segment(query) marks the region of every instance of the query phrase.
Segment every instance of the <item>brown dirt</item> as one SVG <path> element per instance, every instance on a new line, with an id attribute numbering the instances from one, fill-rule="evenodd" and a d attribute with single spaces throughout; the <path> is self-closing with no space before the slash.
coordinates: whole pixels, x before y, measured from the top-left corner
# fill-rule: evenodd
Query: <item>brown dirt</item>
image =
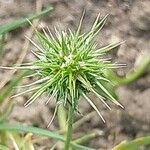
<path id="1" fill-rule="evenodd" d="M 108 20 L 104 28 L 97 38 L 99 45 L 104 45 L 111 42 L 126 41 L 119 49 L 113 53 L 113 58 L 119 62 L 127 63 L 127 68 L 118 70 L 117 73 L 122 76 L 126 74 L 131 68 L 140 63 L 142 56 L 146 53 L 150 53 L 150 1 L 148 0 L 76 0 L 43 0 L 44 6 L 52 5 L 54 8 L 54 12 L 40 22 L 52 29 L 54 25 L 62 29 L 69 27 L 76 30 L 83 9 L 86 9 L 86 16 L 83 25 L 83 31 L 87 31 L 90 27 L 96 16 L 100 12 L 102 16 L 109 14 Z M 109 150 L 116 144 L 124 140 L 141 136 L 150 133 L 150 104 L 149 106 L 150 98 L 150 70 L 147 70 L 147 73 L 132 85 L 121 87 L 118 90 L 120 102 L 125 106 L 125 111 L 112 106 L 112 111 L 107 110 L 99 103 L 97 104 L 101 110 L 107 122 L 103 124 L 97 115 L 94 116 L 76 131 L 83 135 L 93 130 L 103 131 L 101 137 L 92 140 L 89 144 L 90 146 L 100 150 Z M 54 103 L 46 106 L 43 101 L 47 100 L 45 95 L 37 102 L 27 108 L 23 108 L 23 104 L 30 95 L 25 95 L 27 96 L 17 98 L 18 105 L 14 109 L 10 119 L 13 122 L 20 122 L 45 128 L 54 110 Z M 0 3 L 0 24 L 6 23 L 31 13 L 35 10 L 35 1 L 28 0 L 24 1 L 16 0 L 9 0 L 8 2 L 1 0 Z M 28 27 L 11 32 L 7 35 L 6 44 L 4 48 L 5 52 L 2 62 L 3 65 L 11 65 L 15 63 L 24 40 L 24 35 Z M 55 143 L 43 139 L 43 144 L 41 141 L 36 147 L 37 150 L 48 149 Z M 81 111 L 86 113 L 92 110 L 86 103 L 80 101 Z M 53 130 L 57 130 L 57 121 L 55 120 L 50 129 Z M 32 55 L 28 53 L 25 62 L 33 59 Z M 0 80 L 5 72 L 0 71 Z"/>

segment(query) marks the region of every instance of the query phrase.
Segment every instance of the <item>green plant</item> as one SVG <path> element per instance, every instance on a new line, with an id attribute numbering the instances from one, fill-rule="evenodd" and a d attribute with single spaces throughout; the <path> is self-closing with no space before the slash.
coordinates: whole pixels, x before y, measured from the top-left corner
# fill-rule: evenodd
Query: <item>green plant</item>
<path id="1" fill-rule="evenodd" d="M 31 42 L 39 51 L 31 51 L 38 59 L 34 62 L 23 64 L 19 67 L 0 67 L 7 69 L 16 69 L 31 70 L 36 73 L 30 75 L 35 75 L 40 78 L 36 81 L 30 84 L 22 86 L 23 88 L 30 87 L 31 88 L 23 92 L 13 96 L 14 97 L 18 96 L 22 94 L 30 92 L 34 92 L 33 96 L 25 103 L 26 108 L 28 106 L 44 93 L 46 92 L 51 95 L 46 103 L 47 103 L 53 98 L 55 98 L 56 104 L 54 115 L 51 120 L 48 126 L 50 125 L 54 118 L 60 106 L 63 106 L 67 114 L 67 119 L 64 116 L 64 119 L 60 118 L 59 121 L 64 120 L 64 121 L 68 120 L 68 128 L 66 140 L 61 136 L 57 134 L 51 133 L 46 130 L 41 129 L 32 127 L 27 127 L 23 128 L 23 126 L 1 124 L 0 129 L 5 129 L 21 131 L 21 130 L 38 134 L 40 131 L 40 135 L 45 135 L 65 142 L 64 150 L 68 150 L 70 146 L 80 149 L 91 149 L 80 145 L 74 146 L 71 141 L 72 135 L 72 129 L 74 118 L 75 112 L 79 112 L 78 103 L 80 98 L 84 97 L 87 101 L 95 110 L 104 122 L 105 121 L 100 112 L 92 100 L 89 98 L 88 93 L 91 92 L 95 94 L 100 100 L 103 103 L 110 109 L 110 106 L 106 102 L 106 100 L 110 100 L 118 106 L 123 107 L 117 100 L 117 96 L 114 91 L 115 91 L 114 82 L 117 86 L 120 84 L 126 84 L 136 79 L 143 73 L 145 69 L 149 64 L 149 59 L 138 72 L 131 74 L 130 79 L 126 80 L 118 77 L 113 73 L 112 68 L 120 67 L 120 64 L 112 63 L 106 58 L 104 58 L 107 52 L 120 45 L 122 43 L 115 43 L 101 48 L 97 48 L 97 45 L 94 39 L 106 22 L 107 16 L 100 20 L 98 15 L 90 31 L 86 33 L 81 33 L 81 26 L 84 14 L 80 21 L 79 26 L 76 32 L 69 29 L 66 31 L 60 31 L 55 28 L 55 34 L 52 34 L 48 27 L 46 32 L 44 28 L 42 34 L 35 29 L 37 43 L 27 37 Z M 84 137 L 79 140 L 74 140 L 77 142 L 82 141 L 86 141 L 88 137 Z M 63 124 L 63 128 L 65 128 Z"/>
<path id="2" fill-rule="evenodd" d="M 38 18 L 45 16 L 51 11 L 52 11 L 53 8 L 51 7 L 48 8 L 40 12 L 29 16 L 24 18 L 21 18 L 17 20 L 11 22 L 3 25 L 0 25 L 0 35 L 3 34 L 8 33 L 8 32 L 16 29 L 22 26 L 25 26 L 23 25 L 30 23 L 28 22 Z"/>
<path id="3" fill-rule="evenodd" d="M 120 45 L 120 43 L 111 44 L 107 46 L 101 48 L 97 48 L 97 45 L 94 39 L 104 25 L 106 21 L 107 16 L 100 20 L 98 15 L 91 29 L 88 33 L 80 33 L 83 17 L 82 15 L 79 26 L 76 32 L 70 30 L 59 32 L 55 27 L 55 34 L 54 36 L 48 28 L 48 34 L 43 28 L 43 33 L 38 32 L 35 28 L 38 44 L 33 41 L 29 39 L 32 43 L 40 51 L 32 53 L 37 57 L 37 61 L 26 64 L 19 67 L 2 67 L 8 69 L 27 69 L 35 71 L 35 72 L 40 79 L 32 83 L 23 87 L 34 87 L 22 93 L 18 94 L 12 97 L 18 96 L 26 92 L 34 91 L 33 95 L 25 104 L 26 107 L 30 105 L 33 102 L 41 95 L 45 92 L 47 92 L 53 96 L 56 100 L 56 106 L 54 115 L 56 114 L 58 106 L 62 104 L 66 109 L 68 113 L 68 127 L 67 136 L 64 149 L 68 150 L 70 143 L 72 135 L 72 128 L 74 113 L 78 111 L 78 102 L 80 97 L 84 97 L 87 101 L 95 110 L 102 119 L 105 123 L 105 121 L 101 114 L 92 100 L 86 95 L 90 92 L 94 93 L 101 101 L 103 103 L 110 109 L 110 106 L 106 103 L 106 99 L 110 99 L 114 103 L 119 106 L 123 107 L 115 98 L 109 91 L 105 86 L 105 82 L 110 84 L 113 89 L 113 85 L 104 73 L 109 69 L 118 67 L 118 64 L 109 62 L 104 56 L 106 52 Z M 46 102 L 48 103 L 50 99 Z"/>
<path id="4" fill-rule="evenodd" d="M 144 136 L 146 137 L 142 137 L 129 141 L 124 141 L 122 142 L 118 145 L 113 148 L 113 150 L 136 150 L 140 148 L 142 146 L 150 145 L 150 136 Z"/>
<path id="5" fill-rule="evenodd" d="M 13 131 L 22 132 L 29 133 L 29 132 L 33 133 L 37 135 L 49 137 L 49 138 L 54 139 L 59 141 L 63 141 L 63 142 L 65 141 L 64 137 L 58 134 L 59 133 L 52 132 L 48 130 L 43 129 L 35 127 L 22 125 L 17 124 L 1 123 L 0 126 L 0 130 L 5 131 Z M 94 149 L 90 148 L 76 144 L 75 142 L 71 142 L 71 147 L 75 149 L 82 150 L 92 150 Z"/>

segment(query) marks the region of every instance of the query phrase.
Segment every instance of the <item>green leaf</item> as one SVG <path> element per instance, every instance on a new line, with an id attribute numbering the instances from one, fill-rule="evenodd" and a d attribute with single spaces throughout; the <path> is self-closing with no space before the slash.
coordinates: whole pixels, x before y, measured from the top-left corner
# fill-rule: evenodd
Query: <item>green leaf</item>
<path id="1" fill-rule="evenodd" d="M 46 15 L 48 15 L 49 12 L 52 11 L 52 7 L 49 7 L 49 8 L 36 14 L 28 16 L 29 17 L 22 18 L 15 21 L 13 21 L 7 24 L 3 25 L 0 26 L 0 34 L 4 34 L 15 29 L 24 25 L 28 23 L 29 23 L 28 20 L 31 21 L 38 18 L 42 17 Z"/>
<path id="2" fill-rule="evenodd" d="M 137 150 L 141 147 L 139 146 L 143 146 L 150 145 L 150 136 L 144 136 L 146 137 L 141 137 L 131 141 L 124 141 L 119 144 L 120 145 L 115 146 L 112 150 Z"/>
<path id="3" fill-rule="evenodd" d="M 63 141 L 65 141 L 64 137 L 58 134 L 59 133 L 52 132 L 48 130 L 40 128 L 29 126 L 21 125 L 17 124 L 1 123 L 0 124 L 0 130 L 4 130 L 2 131 L 7 130 L 11 131 L 24 132 L 26 133 L 30 132 L 37 135 L 44 136 L 57 140 L 65 142 Z M 94 150 L 94 149 L 79 145 L 73 142 L 71 142 L 71 146 L 75 149 L 80 150 Z"/>

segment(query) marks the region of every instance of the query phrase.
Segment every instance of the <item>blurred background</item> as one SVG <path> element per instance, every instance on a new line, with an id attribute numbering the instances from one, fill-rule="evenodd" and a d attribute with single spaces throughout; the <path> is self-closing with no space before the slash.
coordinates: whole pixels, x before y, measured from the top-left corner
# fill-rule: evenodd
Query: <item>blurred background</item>
<path id="1" fill-rule="evenodd" d="M 41 27 L 48 27 L 53 31 L 55 26 L 62 30 L 69 28 L 76 30 L 81 16 L 84 9 L 86 10 L 85 18 L 82 27 L 82 31 L 84 32 L 89 30 L 99 12 L 102 17 L 109 13 L 107 22 L 101 32 L 96 39 L 100 46 L 104 46 L 107 44 L 115 42 L 126 41 L 116 50 L 112 51 L 110 55 L 114 61 L 127 64 L 126 68 L 117 69 L 116 72 L 119 76 L 125 76 L 133 68 L 141 63 L 150 52 L 150 0 L 70 0 L 0 0 L 0 26 L 20 18 L 25 17 L 36 12 L 37 11 L 52 6 L 53 10 L 46 16 L 40 19 L 38 23 L 34 21 L 35 26 L 41 31 Z M 119 97 L 119 101 L 124 105 L 125 109 L 123 110 L 112 105 L 112 110 L 110 111 L 105 108 L 98 101 L 96 104 L 102 112 L 107 124 L 104 124 L 99 118 L 99 116 L 94 113 L 91 107 L 81 99 L 80 104 L 80 110 L 86 117 L 90 112 L 91 114 L 89 118 L 75 130 L 76 136 L 83 135 L 92 130 L 99 132 L 100 136 L 97 138 L 90 141 L 89 145 L 95 149 L 104 150 L 110 149 L 115 145 L 124 140 L 131 139 L 146 135 L 150 132 L 150 69 L 147 69 L 145 74 L 139 79 L 133 83 L 128 85 L 119 87 L 117 90 Z M 11 92 L 5 95 L 5 101 L 9 102 L 15 101 L 15 105 L 8 119 L 11 122 L 21 123 L 46 128 L 47 125 L 53 113 L 55 104 L 51 101 L 48 105 L 44 105 L 47 98 L 46 94 L 34 103 L 25 109 L 23 103 L 33 94 L 26 94 L 10 100 L 10 96 L 23 90 L 18 88 L 11 91 Z M 0 64 L 3 66 L 10 66 L 17 63 L 28 62 L 36 59 L 30 51 L 36 49 L 33 45 L 29 43 L 25 36 L 25 35 L 29 35 L 32 39 L 33 31 L 29 25 L 27 25 L 5 34 L 5 38 L 3 40 L 3 47 L 0 52 Z M 17 73 L 10 70 L 4 70 L 0 69 L 0 91 L 12 81 L 16 77 Z M 50 148 L 55 142 L 41 137 L 36 144 L 36 149 L 38 150 Z M 50 130 L 57 131 L 58 127 L 57 119 L 55 119 L 51 125 Z M 33 78 L 20 81 L 19 85 L 27 83 L 30 83 Z M 76 119 L 81 118 L 81 116 L 77 115 Z"/>

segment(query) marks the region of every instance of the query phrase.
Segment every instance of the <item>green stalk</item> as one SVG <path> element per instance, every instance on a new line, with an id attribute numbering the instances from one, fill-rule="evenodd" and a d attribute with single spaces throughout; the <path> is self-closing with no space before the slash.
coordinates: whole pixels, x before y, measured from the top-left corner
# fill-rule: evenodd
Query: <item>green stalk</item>
<path id="1" fill-rule="evenodd" d="M 61 136 L 62 134 L 65 138 L 67 129 L 66 123 L 67 119 L 66 118 L 66 113 L 65 109 L 63 105 L 60 105 L 59 104 L 58 109 L 57 115 L 58 117 L 59 131 L 61 131 Z"/>
<path id="2" fill-rule="evenodd" d="M 58 119 L 60 130 L 61 132 L 62 130 L 64 134 L 67 130 L 66 125 L 66 112 L 63 106 L 61 105 L 59 105 L 58 108 Z"/>
<path id="3" fill-rule="evenodd" d="M 110 70 L 109 73 L 108 73 L 111 80 L 114 80 L 114 85 L 117 87 L 122 85 L 126 85 L 134 82 L 135 81 L 144 74 L 147 69 L 150 65 L 150 55 L 148 55 L 141 63 L 140 65 L 135 68 L 128 74 L 127 75 L 127 76 L 122 78 L 122 77 L 117 76 L 114 72 Z"/>
<path id="4" fill-rule="evenodd" d="M 29 17 L 21 18 L 19 19 L 11 22 L 7 24 L 1 25 L 0 26 L 0 34 L 4 34 L 17 28 L 29 23 L 28 20 L 31 21 L 38 18 L 48 15 L 50 11 L 52 11 L 53 8 L 51 7 L 48 8 L 40 12 L 33 15 L 27 16 Z"/>
<path id="5" fill-rule="evenodd" d="M 69 119 L 68 122 L 68 128 L 66 138 L 64 150 L 69 150 L 70 144 L 72 137 L 73 126 L 74 114 L 74 109 L 71 107 L 69 107 L 69 111 L 68 118 Z"/>

